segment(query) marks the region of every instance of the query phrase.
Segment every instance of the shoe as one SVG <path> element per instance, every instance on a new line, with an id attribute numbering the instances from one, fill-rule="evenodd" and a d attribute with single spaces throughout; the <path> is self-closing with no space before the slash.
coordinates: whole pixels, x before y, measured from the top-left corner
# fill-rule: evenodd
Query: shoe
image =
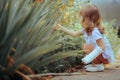
<path id="1" fill-rule="evenodd" d="M 98 72 L 96 71 L 100 72 L 98 71 L 104 71 L 104 65 L 102 64 L 97 64 L 97 66 L 93 66 L 89 67 L 86 68 L 86 71 L 93 72 Z"/>
<path id="2" fill-rule="evenodd" d="M 89 67 L 93 67 L 93 65 L 91 64 L 89 64 L 85 66 L 85 69 Z"/>
<path id="3" fill-rule="evenodd" d="M 85 68 L 97 66 L 101 65 L 100 64 L 96 64 L 92 65 L 94 64 L 89 64 L 85 66 Z"/>

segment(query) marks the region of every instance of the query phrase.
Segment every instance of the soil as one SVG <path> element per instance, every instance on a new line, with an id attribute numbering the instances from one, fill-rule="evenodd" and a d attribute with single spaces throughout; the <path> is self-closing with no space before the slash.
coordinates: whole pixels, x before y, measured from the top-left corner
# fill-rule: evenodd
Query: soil
<path id="1" fill-rule="evenodd" d="M 120 80 L 120 58 L 119 60 L 117 59 L 114 63 L 107 65 L 106 64 L 106 69 L 102 72 L 86 72 L 86 74 L 82 74 L 82 73 L 79 75 L 65 76 L 57 76 L 52 78 L 52 80 Z M 79 72 L 81 71 L 76 71 Z"/>

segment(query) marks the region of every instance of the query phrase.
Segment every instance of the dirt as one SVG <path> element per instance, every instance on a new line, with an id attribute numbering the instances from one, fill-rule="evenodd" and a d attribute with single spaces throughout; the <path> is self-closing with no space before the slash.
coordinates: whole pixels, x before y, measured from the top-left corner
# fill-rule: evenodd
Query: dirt
<path id="1" fill-rule="evenodd" d="M 57 76 L 52 78 L 52 80 L 120 80 L 120 60 L 116 60 L 114 63 L 107 65 L 106 64 L 106 69 L 102 72 L 86 72 L 86 74 L 75 75 L 69 76 Z M 78 72 L 80 72 L 79 70 Z"/>

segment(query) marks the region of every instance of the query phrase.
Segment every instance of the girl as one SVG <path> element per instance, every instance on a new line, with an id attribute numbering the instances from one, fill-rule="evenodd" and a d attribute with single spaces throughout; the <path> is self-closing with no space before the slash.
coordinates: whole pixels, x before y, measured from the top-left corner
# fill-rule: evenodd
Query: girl
<path id="1" fill-rule="evenodd" d="M 69 30 L 66 28 L 65 28 L 59 24 L 58 25 L 60 28 L 61 29 L 67 34 L 74 36 L 79 36 L 84 35 L 84 36 L 86 43 L 87 44 L 83 44 L 82 48 L 83 50 L 86 54 L 86 55 L 82 60 L 82 62 L 85 64 L 87 64 L 91 62 L 94 63 L 86 66 L 85 65 L 86 71 L 103 71 L 104 69 L 104 64 L 107 64 L 114 61 L 114 56 L 113 51 L 105 35 L 103 34 L 105 33 L 104 29 L 101 24 L 101 19 L 100 14 L 98 9 L 95 5 L 87 4 L 88 5 L 84 5 L 81 10 L 80 13 L 81 20 L 80 21 L 83 27 L 83 30 L 81 31 L 76 32 L 71 30 Z"/>

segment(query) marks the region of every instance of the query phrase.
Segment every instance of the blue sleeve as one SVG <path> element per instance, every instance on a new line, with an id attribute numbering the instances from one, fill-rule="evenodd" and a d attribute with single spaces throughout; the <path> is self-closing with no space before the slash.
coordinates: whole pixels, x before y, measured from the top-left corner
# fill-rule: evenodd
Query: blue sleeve
<path id="1" fill-rule="evenodd" d="M 103 38 L 103 36 L 98 29 L 99 28 L 94 28 L 92 34 L 93 39 L 96 41 L 99 39 Z"/>

